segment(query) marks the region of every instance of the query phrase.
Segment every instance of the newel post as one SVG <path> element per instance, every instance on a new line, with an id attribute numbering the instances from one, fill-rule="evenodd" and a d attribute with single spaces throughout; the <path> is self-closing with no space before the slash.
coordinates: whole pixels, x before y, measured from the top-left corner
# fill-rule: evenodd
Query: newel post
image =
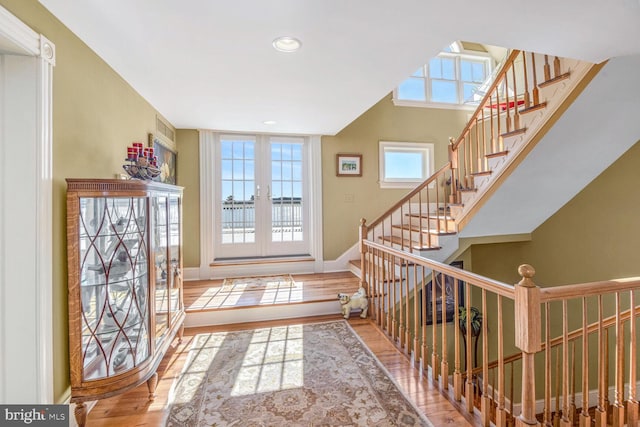
<path id="1" fill-rule="evenodd" d="M 359 231 L 359 240 L 360 262 L 360 275 L 361 273 L 360 287 L 364 288 L 367 292 L 367 294 L 371 299 L 371 293 L 367 286 L 366 277 L 366 251 L 364 243 L 368 233 L 368 229 L 365 218 L 361 218 L 360 222 Z"/>
<path id="2" fill-rule="evenodd" d="M 535 269 L 526 263 L 518 267 L 518 272 L 522 278 L 520 282 L 515 285 L 515 345 L 522 350 L 522 404 L 521 413 L 516 420 L 516 426 L 520 427 L 541 425 L 536 419 L 535 408 L 535 353 L 541 351 L 541 323 L 540 288 L 536 286 L 532 279 L 535 274 Z"/>
<path id="3" fill-rule="evenodd" d="M 451 168 L 451 192 L 449 202 L 450 204 L 454 204 L 459 203 L 458 196 L 458 187 L 456 179 L 456 172 L 458 168 L 458 151 L 454 150 L 455 138 L 450 137 L 448 147 L 448 157 Z"/>

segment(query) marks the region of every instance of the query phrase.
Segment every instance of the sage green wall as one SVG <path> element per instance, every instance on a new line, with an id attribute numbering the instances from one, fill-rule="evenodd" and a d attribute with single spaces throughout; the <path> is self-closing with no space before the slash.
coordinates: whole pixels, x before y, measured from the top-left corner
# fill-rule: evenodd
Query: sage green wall
<path id="1" fill-rule="evenodd" d="M 527 263 L 533 265 L 536 270 L 535 283 L 541 287 L 640 276 L 640 264 L 636 258 L 640 247 L 640 222 L 636 219 L 640 208 L 640 193 L 634 190 L 640 183 L 640 141 L 613 164 L 556 213 L 533 232 L 531 242 L 479 245 L 470 247 L 473 272 L 515 285 L 520 279 L 516 269 L 520 264 Z M 514 330 L 513 308 L 511 302 L 504 310 L 502 322 L 505 327 L 505 354 L 509 354 L 515 350 L 513 343 Z M 561 312 L 559 306 L 553 305 L 551 312 L 551 337 L 559 336 L 561 332 Z M 570 301 L 569 312 L 578 314 L 571 317 L 569 329 L 573 330 L 581 326 L 580 314 L 582 310 L 579 301 Z M 597 357 L 590 357 L 590 388 L 596 388 Z M 605 317 L 614 313 L 614 300 L 608 295 L 604 300 Z M 590 301 L 588 312 L 590 322 L 597 320 L 597 308 L 594 301 Z M 488 324 L 490 333 L 497 330 L 497 320 L 494 315 Z M 490 298 L 487 311 L 492 314 L 496 312 L 495 300 Z M 597 354 L 596 339 L 590 339 L 591 355 Z M 622 300 L 623 307 L 628 307 L 628 298 L 624 294 Z M 537 371 L 543 370 L 542 360 L 537 360 Z M 614 379 L 613 364 L 610 365 L 609 379 Z M 581 348 L 577 349 L 576 359 L 581 361 Z M 537 389 L 540 397 L 542 381 L 537 381 Z M 489 359 L 495 361 L 495 354 L 491 353 Z M 520 381 L 516 377 L 516 390 Z M 479 299 L 475 298 L 474 305 L 478 304 Z"/>
<path id="2" fill-rule="evenodd" d="M 184 187 L 183 222 L 183 261 L 184 267 L 199 267 L 200 263 L 200 207 L 199 164 L 199 132 L 196 130 L 181 130 L 176 131 L 177 148 L 180 154 L 177 158 L 177 181 L 179 185 Z"/>
<path id="3" fill-rule="evenodd" d="M 116 173 L 121 173 L 127 147 L 134 141 L 147 142 L 149 132 L 155 131 L 157 111 L 137 93 L 99 57 L 52 15 L 37 0 L 0 0 L 0 4 L 36 31 L 44 35 L 56 45 L 56 64 L 53 73 L 53 292 L 54 396 L 57 402 L 65 398 L 70 383 L 69 377 L 67 306 L 66 230 L 66 187 L 65 178 L 113 178 Z"/>
<path id="4" fill-rule="evenodd" d="M 395 107 L 392 102 L 392 96 L 388 95 L 355 120 L 335 136 L 322 136 L 323 197 L 324 260 L 334 260 L 356 243 L 358 236 L 358 226 L 360 218 L 366 218 L 369 222 L 375 219 L 410 190 L 406 189 L 380 189 L 378 182 L 378 144 L 380 140 L 435 143 L 435 169 L 441 167 L 448 159 L 448 137 L 457 136 L 467 122 L 469 112 L 456 110 L 407 107 Z M 362 167 L 363 177 L 336 177 L 336 153 L 359 153 L 363 155 Z"/>
<path id="5" fill-rule="evenodd" d="M 623 277 L 640 276 L 640 265 L 637 256 L 640 246 L 640 222 L 637 215 L 640 210 L 640 193 L 634 190 L 640 183 L 640 142 L 636 144 L 556 213 L 534 231 L 530 242 L 486 245 L 476 245 L 472 247 L 472 255 L 474 272 L 509 283 L 516 283 L 519 279 L 517 268 L 520 263 L 532 264 L 536 270 L 535 282 L 541 286 L 553 286 Z"/>

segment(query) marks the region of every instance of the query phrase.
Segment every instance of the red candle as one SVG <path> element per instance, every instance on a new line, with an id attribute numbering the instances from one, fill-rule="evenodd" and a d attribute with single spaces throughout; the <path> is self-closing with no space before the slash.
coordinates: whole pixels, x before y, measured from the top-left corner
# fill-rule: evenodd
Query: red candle
<path id="1" fill-rule="evenodd" d="M 135 142 L 134 141 L 133 146 L 137 151 L 137 155 L 139 156 L 143 155 L 143 144 L 139 142 Z"/>

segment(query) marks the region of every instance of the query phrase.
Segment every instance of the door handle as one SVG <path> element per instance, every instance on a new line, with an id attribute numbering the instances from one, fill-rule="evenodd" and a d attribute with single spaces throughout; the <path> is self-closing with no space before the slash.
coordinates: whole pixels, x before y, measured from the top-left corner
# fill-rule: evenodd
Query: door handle
<path id="1" fill-rule="evenodd" d="M 270 185 L 268 185 L 267 188 L 267 196 L 270 201 L 271 199 L 271 192 Z"/>
<path id="2" fill-rule="evenodd" d="M 260 185 L 257 185 L 256 188 L 256 194 L 255 198 L 256 200 L 260 198 Z"/>

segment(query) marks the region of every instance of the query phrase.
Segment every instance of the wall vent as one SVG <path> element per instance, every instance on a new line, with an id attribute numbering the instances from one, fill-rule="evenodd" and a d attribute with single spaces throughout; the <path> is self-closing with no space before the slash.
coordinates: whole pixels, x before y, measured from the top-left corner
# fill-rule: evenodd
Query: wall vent
<path id="1" fill-rule="evenodd" d="M 159 133 L 172 142 L 175 142 L 175 133 L 171 126 L 166 123 L 159 117 L 157 117 L 157 132 Z"/>

